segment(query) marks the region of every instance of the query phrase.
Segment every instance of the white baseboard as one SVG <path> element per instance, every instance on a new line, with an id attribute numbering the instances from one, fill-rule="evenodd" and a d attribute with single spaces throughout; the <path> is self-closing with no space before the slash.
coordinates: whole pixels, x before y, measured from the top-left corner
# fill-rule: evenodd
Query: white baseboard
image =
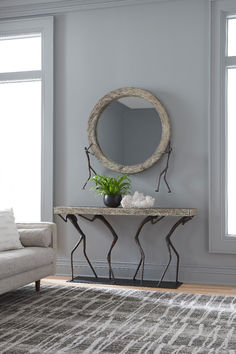
<path id="1" fill-rule="evenodd" d="M 236 285 L 236 267 L 217 267 L 200 265 L 181 265 L 179 272 L 179 280 L 186 283 L 212 284 L 223 285 Z M 132 278 L 135 272 L 137 265 L 136 263 L 125 263 L 113 262 L 112 267 L 116 278 Z M 165 265 L 145 264 L 145 279 L 152 280 L 158 280 L 164 269 Z M 70 276 L 71 272 L 70 259 L 64 258 L 57 258 L 57 275 L 63 275 Z M 80 261 L 76 260 L 74 263 L 74 275 L 91 276 L 92 273 L 86 261 Z M 102 277 L 108 277 L 108 266 L 106 262 L 102 261 L 97 261 L 92 263 L 98 275 Z M 164 280 L 170 281 L 175 279 L 175 265 L 170 265 Z M 139 273 L 137 279 L 140 275 Z"/>

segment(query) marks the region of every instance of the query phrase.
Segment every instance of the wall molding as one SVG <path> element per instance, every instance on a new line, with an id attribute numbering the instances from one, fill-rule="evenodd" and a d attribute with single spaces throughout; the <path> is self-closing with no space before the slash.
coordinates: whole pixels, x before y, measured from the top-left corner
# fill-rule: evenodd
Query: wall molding
<path id="1" fill-rule="evenodd" d="M 0 19 L 14 18 L 38 15 L 53 15 L 61 13 L 99 9 L 106 8 L 125 6 L 130 6 L 155 3 L 161 2 L 178 1 L 180 0 L 41 0 L 40 4 L 37 0 L 0 0 Z"/>
<path id="2" fill-rule="evenodd" d="M 180 265 L 179 280 L 183 282 L 192 283 L 207 284 L 230 285 L 235 285 L 236 273 L 236 267 L 197 265 Z M 136 263 L 128 262 L 130 263 L 116 262 L 112 262 L 113 271 L 117 277 L 130 278 L 134 275 L 137 265 Z M 145 278 L 147 279 L 154 280 L 159 278 L 165 266 L 164 264 L 160 265 L 148 264 L 145 265 Z M 71 276 L 70 258 L 58 258 L 56 263 L 57 267 L 57 275 Z M 84 276 L 88 276 L 92 275 L 86 261 L 76 260 L 74 262 L 74 274 L 80 274 Z M 94 261 L 93 264 L 98 276 L 104 277 L 108 276 L 108 267 L 106 261 Z M 167 272 L 165 280 L 173 280 L 175 277 L 175 265 L 171 265 Z"/>
<path id="3" fill-rule="evenodd" d="M 210 73 L 209 99 L 208 120 L 208 144 L 209 168 L 208 172 L 209 208 L 209 252 L 213 253 L 236 254 L 236 239 L 235 235 L 229 235 L 227 228 L 227 197 L 228 199 L 227 184 L 227 115 L 226 111 L 227 105 L 227 85 L 226 83 L 227 77 L 226 73 L 228 64 L 235 64 L 235 58 L 233 57 L 228 60 L 225 52 L 226 36 L 226 23 L 228 15 L 235 15 L 236 11 L 236 4 L 235 0 L 227 0 L 223 1 L 218 1 L 213 3 L 212 10 L 210 33 Z"/>

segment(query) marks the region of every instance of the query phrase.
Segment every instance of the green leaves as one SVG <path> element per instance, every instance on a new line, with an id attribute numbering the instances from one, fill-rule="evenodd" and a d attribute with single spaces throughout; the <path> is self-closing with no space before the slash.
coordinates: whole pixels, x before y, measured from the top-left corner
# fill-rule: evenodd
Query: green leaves
<path id="1" fill-rule="evenodd" d="M 126 174 L 123 175 L 120 175 L 116 177 L 117 178 L 107 176 L 99 175 L 94 175 L 90 180 L 95 184 L 92 188 L 93 191 L 101 195 L 118 195 L 116 194 L 124 195 L 128 193 L 130 189 L 131 185 L 130 177 Z"/>

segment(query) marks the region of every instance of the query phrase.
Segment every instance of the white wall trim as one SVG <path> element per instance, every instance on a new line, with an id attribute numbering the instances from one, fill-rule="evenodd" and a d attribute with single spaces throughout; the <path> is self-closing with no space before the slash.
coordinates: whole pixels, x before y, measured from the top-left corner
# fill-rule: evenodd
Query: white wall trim
<path id="1" fill-rule="evenodd" d="M 180 1 L 178 0 L 46 0 L 41 0 L 40 3 L 35 0 L 0 0 L 0 19 L 22 17 L 27 16 L 42 15 L 46 14 L 54 15 L 58 13 L 63 13 L 77 11 L 91 10 L 95 9 L 116 7 L 125 6 L 148 4 L 161 2 L 174 1 Z"/>
<path id="2" fill-rule="evenodd" d="M 209 284 L 228 285 L 235 285 L 236 273 L 236 267 L 225 267 L 202 265 L 180 265 L 179 280 L 184 282 L 193 283 Z M 116 277 L 125 278 L 132 278 L 138 264 L 134 263 L 112 262 L 112 267 Z M 158 280 L 161 274 L 164 269 L 165 265 L 145 264 L 145 279 Z M 71 276 L 70 258 L 57 258 L 57 269 L 56 274 L 58 275 Z M 74 263 L 74 271 L 75 275 L 92 276 L 91 270 L 85 261 L 75 260 Z M 108 277 L 108 267 L 106 261 L 96 261 L 92 263 L 99 277 Z M 174 280 L 175 276 L 175 265 L 171 265 L 168 270 L 164 280 L 169 281 Z M 140 275 L 139 273 L 137 278 L 138 280 Z"/>
<path id="3" fill-rule="evenodd" d="M 4 73 L 0 73 L 0 81 L 2 82 L 15 81 L 19 81 L 30 80 L 28 79 L 34 80 L 41 79 L 41 69 L 40 71 L 34 70 L 36 71 L 18 72 Z"/>
<path id="4" fill-rule="evenodd" d="M 53 34 L 53 26 L 54 20 L 52 16 L 48 16 L 40 19 L 44 24 L 42 31 L 42 81 L 43 82 L 42 89 L 42 152 L 41 150 L 42 158 L 42 176 L 41 211 L 41 221 L 53 221 L 53 151 L 54 107 L 53 84 Z"/>
<path id="5" fill-rule="evenodd" d="M 227 0 L 223 1 L 215 1 L 212 4 L 211 29 L 211 77 L 210 100 L 209 129 L 209 140 L 210 144 L 209 149 L 209 251 L 215 253 L 227 253 L 236 254 L 236 237 L 231 237 L 226 235 L 225 219 L 226 211 L 226 186 L 225 145 L 226 136 L 225 103 L 225 21 L 228 14 L 232 13 L 236 13 L 236 5 L 235 0 Z"/>

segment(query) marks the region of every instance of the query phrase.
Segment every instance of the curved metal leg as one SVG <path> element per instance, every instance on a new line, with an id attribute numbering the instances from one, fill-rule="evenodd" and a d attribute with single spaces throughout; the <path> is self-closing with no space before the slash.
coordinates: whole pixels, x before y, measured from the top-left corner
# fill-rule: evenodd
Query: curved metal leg
<path id="1" fill-rule="evenodd" d="M 79 241 L 75 246 L 71 252 L 71 267 L 72 281 L 74 278 L 74 272 L 73 268 L 74 270 L 73 263 L 73 255 L 76 249 L 77 249 L 81 242 L 83 238 L 82 235 Z"/>
<path id="2" fill-rule="evenodd" d="M 144 225 L 150 221 L 153 224 L 157 223 L 159 221 L 165 217 L 163 216 L 159 217 L 151 216 L 147 216 L 141 223 L 136 233 L 135 237 L 135 241 L 139 248 L 141 256 L 141 258 L 135 273 L 133 280 L 135 280 L 138 272 L 142 264 L 141 282 L 141 284 L 142 284 L 144 276 L 145 255 L 145 254 L 141 246 L 139 239 L 139 235 Z"/>
<path id="3" fill-rule="evenodd" d="M 161 283 L 163 279 L 170 264 L 172 259 L 171 249 L 169 241 L 169 239 L 170 238 L 166 237 L 166 241 L 169 253 L 169 260 L 167 265 L 162 275 L 160 280 L 159 281 L 157 285 L 158 288 Z"/>
<path id="4" fill-rule="evenodd" d="M 136 233 L 135 237 L 135 241 L 139 248 L 141 256 L 141 258 L 137 268 L 134 276 L 133 279 L 134 281 L 136 278 L 136 277 L 141 265 L 142 265 L 142 269 L 141 282 L 142 284 L 144 273 L 144 268 L 145 258 L 145 254 L 140 243 L 139 239 L 139 235 L 144 225 L 150 221 L 151 221 L 152 217 L 151 216 L 147 216 L 141 223 Z"/>
<path id="5" fill-rule="evenodd" d="M 133 278 L 133 280 L 136 280 L 136 277 L 138 272 L 143 260 L 142 258 L 142 254 L 141 257 L 141 258 L 137 268 L 135 274 Z M 140 251 L 141 253 L 141 250 Z"/>
<path id="6" fill-rule="evenodd" d="M 107 260 L 109 267 L 109 279 L 113 278 L 112 279 L 114 280 L 115 279 L 111 264 L 111 254 L 112 250 L 116 243 L 118 239 L 118 237 L 116 233 L 109 222 L 106 220 L 104 216 L 99 216 L 99 218 L 107 227 L 110 231 L 113 237 L 113 241 L 108 252 L 107 256 Z"/>
<path id="7" fill-rule="evenodd" d="M 66 220 L 69 219 L 73 225 L 80 234 L 81 235 L 81 239 L 80 240 L 76 246 L 75 249 L 77 248 L 81 241 L 83 241 L 83 252 L 86 259 L 95 277 L 97 278 L 97 275 L 87 255 L 86 250 L 86 237 L 85 235 L 79 226 L 77 221 L 77 217 L 76 216 L 72 214 L 68 214 L 66 217 Z M 72 263 L 73 261 L 73 254 L 72 256 Z M 73 249 L 72 253 L 74 251 Z M 72 265 L 73 267 L 73 264 Z"/>
<path id="8" fill-rule="evenodd" d="M 104 216 L 100 215 L 96 215 L 91 218 L 85 217 L 87 216 L 81 215 L 79 213 L 79 216 L 91 222 L 92 222 L 97 219 L 101 220 L 109 230 L 111 233 L 113 237 L 113 241 L 111 245 L 107 254 L 107 260 L 109 268 L 109 279 L 111 279 L 111 277 L 114 281 L 115 279 L 111 264 L 111 254 L 112 250 L 116 243 L 118 239 L 118 236 L 115 231 L 111 225 L 106 219 Z"/>
<path id="9" fill-rule="evenodd" d="M 171 247 L 176 255 L 177 259 L 176 268 L 176 283 L 178 282 L 179 266 L 179 258 L 180 258 L 178 253 L 174 246 L 173 245 L 172 241 L 170 240 L 169 239 L 169 243 Z"/>
<path id="10" fill-rule="evenodd" d="M 176 282 L 178 282 L 179 263 L 179 255 L 177 251 L 173 245 L 171 240 L 170 239 L 170 238 L 177 227 L 182 224 L 183 225 L 194 217 L 190 216 L 188 217 L 184 216 L 186 217 L 181 217 L 173 226 L 169 232 L 166 237 L 166 241 L 169 253 L 169 259 L 168 263 L 163 272 L 161 278 L 156 286 L 159 287 L 166 273 L 167 269 L 168 269 L 172 259 L 171 249 L 173 250 L 177 257 L 176 274 Z"/>

